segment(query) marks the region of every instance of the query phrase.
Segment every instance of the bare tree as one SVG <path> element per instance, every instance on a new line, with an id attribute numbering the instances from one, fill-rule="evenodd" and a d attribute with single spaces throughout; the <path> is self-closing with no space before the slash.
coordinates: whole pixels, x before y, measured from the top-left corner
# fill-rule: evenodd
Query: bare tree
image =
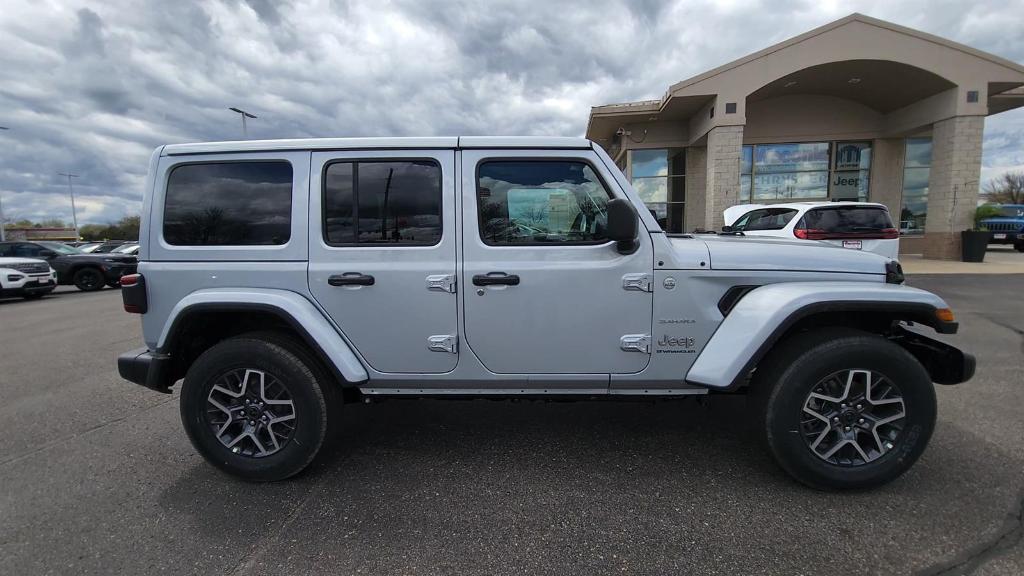
<path id="1" fill-rule="evenodd" d="M 985 184 L 982 194 L 983 198 L 988 201 L 1003 204 L 1024 204 L 1024 172 L 1006 172 Z"/>

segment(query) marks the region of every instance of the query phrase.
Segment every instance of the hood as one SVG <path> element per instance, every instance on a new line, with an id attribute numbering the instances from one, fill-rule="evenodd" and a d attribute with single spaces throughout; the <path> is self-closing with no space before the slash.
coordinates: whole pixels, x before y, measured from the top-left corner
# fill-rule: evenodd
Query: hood
<path id="1" fill-rule="evenodd" d="M 29 258 L 15 257 L 0 257 L 0 268 L 2 268 L 6 265 L 17 264 L 25 264 L 46 263 L 45 260 Z"/>
<path id="2" fill-rule="evenodd" d="M 985 224 L 1005 223 L 1012 224 L 1024 225 L 1024 217 L 994 217 L 992 218 L 987 218 L 980 221 L 980 223 Z"/>
<path id="3" fill-rule="evenodd" d="M 889 259 L 873 253 L 846 249 L 823 242 L 761 236 L 731 236 L 699 235 L 708 247 L 710 259 L 710 268 L 716 270 L 757 270 L 860 273 L 884 275 Z"/>

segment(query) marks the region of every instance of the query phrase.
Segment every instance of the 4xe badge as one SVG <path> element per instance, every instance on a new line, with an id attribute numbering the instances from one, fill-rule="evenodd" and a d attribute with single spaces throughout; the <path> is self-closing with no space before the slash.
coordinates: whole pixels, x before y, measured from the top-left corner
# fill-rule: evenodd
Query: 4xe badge
<path id="1" fill-rule="evenodd" d="M 695 341 L 693 337 L 680 336 L 682 337 L 670 336 L 666 334 L 661 337 L 657 342 L 657 353 L 695 353 L 694 347 Z"/>

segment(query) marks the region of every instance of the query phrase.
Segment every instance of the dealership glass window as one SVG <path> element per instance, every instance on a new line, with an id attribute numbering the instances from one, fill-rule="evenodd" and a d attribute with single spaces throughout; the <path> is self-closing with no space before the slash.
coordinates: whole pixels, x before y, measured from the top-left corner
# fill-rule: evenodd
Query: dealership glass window
<path id="1" fill-rule="evenodd" d="M 867 142 L 837 142 L 834 147 L 833 170 L 830 180 L 830 199 L 838 201 L 867 201 L 870 176 L 871 154 L 871 144 Z"/>
<path id="2" fill-rule="evenodd" d="M 289 241 L 291 229 L 292 165 L 285 161 L 254 161 L 193 164 L 180 165 L 172 169 L 168 177 L 165 196 L 163 232 L 164 240 L 171 245 L 188 246 L 227 246 L 282 245 Z"/>
<path id="3" fill-rule="evenodd" d="M 755 202 L 775 201 L 792 199 L 827 198 L 830 160 L 829 143 L 813 143 L 767 144 L 753 146 L 753 161 L 752 196 Z"/>
<path id="4" fill-rule="evenodd" d="M 680 148 L 640 149 L 630 151 L 631 157 L 631 183 L 663 229 L 668 232 L 682 232 L 685 209 L 685 150 Z"/>
<path id="5" fill-rule="evenodd" d="M 932 152 L 932 140 L 928 138 L 907 138 L 905 146 L 905 154 L 901 211 L 899 219 L 899 226 L 901 234 L 920 234 L 924 232 L 927 209 L 930 171 Z"/>
<path id="6" fill-rule="evenodd" d="M 740 161 L 740 203 L 776 202 L 790 200 L 825 199 L 867 201 L 870 172 L 870 142 L 812 142 L 808 143 L 763 144 L 742 146 Z"/>
<path id="7" fill-rule="evenodd" d="M 585 162 L 572 160 L 498 160 L 483 162 L 478 169 L 477 195 L 481 238 L 490 245 L 545 244 L 586 244 L 606 242 L 608 191 L 591 166 Z"/>
<path id="8" fill-rule="evenodd" d="M 361 244 L 381 244 L 433 245 L 439 242 L 442 234 L 441 213 L 441 168 L 433 160 L 414 160 L 410 161 L 369 161 L 332 163 L 326 168 L 324 190 L 324 239 L 330 245 Z"/>

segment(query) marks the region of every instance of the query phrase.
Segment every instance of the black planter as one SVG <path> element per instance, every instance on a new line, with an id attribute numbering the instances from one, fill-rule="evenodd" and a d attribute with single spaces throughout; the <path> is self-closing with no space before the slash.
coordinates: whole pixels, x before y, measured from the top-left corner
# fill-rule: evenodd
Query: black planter
<path id="1" fill-rule="evenodd" d="M 961 231 L 962 251 L 962 261 L 967 262 L 982 262 L 984 259 L 991 233 L 987 231 Z"/>

